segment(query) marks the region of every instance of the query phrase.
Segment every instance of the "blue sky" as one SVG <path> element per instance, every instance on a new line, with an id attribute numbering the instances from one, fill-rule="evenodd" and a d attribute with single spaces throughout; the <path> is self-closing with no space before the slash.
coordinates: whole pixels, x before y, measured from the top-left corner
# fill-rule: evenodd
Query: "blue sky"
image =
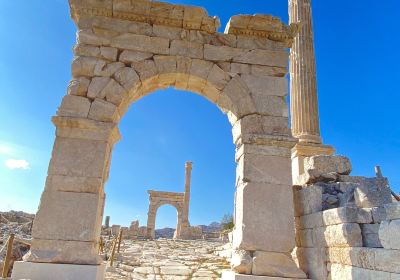
<path id="1" fill-rule="evenodd" d="M 321 127 L 324 142 L 334 145 L 338 153 L 351 157 L 354 175 L 374 176 L 373 166 L 379 163 L 397 193 L 400 189 L 400 127 L 398 123 L 399 91 L 397 86 L 400 75 L 398 47 L 400 43 L 397 20 L 400 16 L 400 2 L 396 0 L 375 1 L 369 0 L 339 0 L 332 2 L 314 0 L 313 5 Z M 120 124 L 123 140 L 115 146 L 110 179 L 107 185 L 106 215 L 111 215 L 111 223 L 128 224 L 131 220 L 139 219 L 142 225 L 146 222 L 148 202 L 147 189 L 182 191 L 184 180 L 184 161 L 194 161 L 190 218 L 192 224 L 204 224 L 218 220 L 226 213 L 232 212 L 235 174 L 234 151 L 229 124 L 226 117 L 213 105 L 198 95 L 168 89 L 148 96 L 133 105 Z M 0 2 L 0 211 L 12 209 L 36 212 L 43 188 L 54 137 L 54 128 L 50 121 L 60 103 L 70 79 L 70 66 L 76 29 L 69 15 L 67 0 L 46 0 L 36 1 L 15 0 Z M 279 16 L 287 23 L 287 0 L 253 1 L 199 0 L 180 0 L 173 3 L 199 5 L 221 18 L 223 28 L 231 15 L 261 13 Z M 158 211 L 157 227 L 174 226 L 176 215 L 173 207 L 164 206 Z"/>

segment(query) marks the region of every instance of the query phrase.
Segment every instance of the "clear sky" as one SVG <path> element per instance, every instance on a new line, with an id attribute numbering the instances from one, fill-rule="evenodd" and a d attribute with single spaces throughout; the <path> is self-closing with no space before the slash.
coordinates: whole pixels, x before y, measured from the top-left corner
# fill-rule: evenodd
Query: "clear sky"
<path id="1" fill-rule="evenodd" d="M 398 20 L 400 16 L 400 0 L 375 1 L 369 0 L 353 0 L 319 1 L 314 0 L 313 4 L 321 125 L 324 142 L 333 145 L 339 153 L 351 157 L 354 175 L 374 176 L 373 166 L 378 163 L 396 191 L 400 191 L 400 130 L 398 119 L 400 98 L 398 87 L 400 72 Z M 214 105 L 197 95 L 168 89 L 148 96 L 133 105 L 120 124 L 123 140 L 115 146 L 110 177 L 107 187 L 106 215 L 111 215 L 111 223 L 127 224 L 137 218 L 143 226 L 147 220 L 148 195 L 146 189 L 183 191 L 184 177 L 184 161 L 194 161 L 190 218 L 192 224 L 205 224 L 220 220 L 224 214 L 232 212 L 235 174 L 234 151 L 228 120 Z M 70 67 L 76 28 L 70 18 L 67 0 L 14 0 L 0 2 L 0 211 L 12 209 L 36 212 L 43 188 L 54 137 L 54 127 L 50 121 L 62 99 L 71 76 Z M 196 0 L 175 0 L 174 3 L 199 5 L 208 9 L 210 15 L 220 16 L 223 29 L 231 15 L 260 13 L 278 15 L 287 23 L 287 0 L 256 1 Z M 160 207 L 157 219 L 157 227 L 174 226 L 177 217 L 173 207 Z"/>

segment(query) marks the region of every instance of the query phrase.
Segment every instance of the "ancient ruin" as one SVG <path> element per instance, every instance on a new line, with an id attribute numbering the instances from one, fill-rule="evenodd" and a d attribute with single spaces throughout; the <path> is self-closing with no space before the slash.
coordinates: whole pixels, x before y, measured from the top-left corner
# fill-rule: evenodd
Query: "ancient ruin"
<path id="1" fill-rule="evenodd" d="M 185 166 L 185 193 L 168 192 L 164 192 L 151 190 L 148 191 L 149 195 L 149 208 L 148 212 L 147 233 L 148 238 L 155 238 L 155 228 L 156 214 L 159 207 L 166 204 L 170 205 L 175 207 L 177 211 L 177 224 L 175 233 L 173 238 L 184 239 L 189 239 L 190 237 L 188 235 L 190 227 L 189 220 L 188 218 L 190 197 L 190 182 L 192 166 L 192 162 L 187 162 Z"/>
<path id="2" fill-rule="evenodd" d="M 131 104 L 156 90 L 171 87 L 196 93 L 208 99 L 226 114 L 232 126 L 233 141 L 236 146 L 236 181 L 234 227 L 229 243 L 221 254 L 230 260 L 230 270 L 222 271 L 222 279 L 260 280 L 285 279 L 391 279 L 400 279 L 400 205 L 391 194 L 388 180 L 381 176 L 370 178 L 350 176 L 351 165 L 347 157 L 333 156 L 334 148 L 322 143 L 319 125 L 311 8 L 310 0 L 289 0 L 290 26 L 285 25 L 279 18 L 267 15 L 233 15 L 222 34 L 217 31 L 220 24 L 218 17 L 210 17 L 203 8 L 143 0 L 70 0 L 71 15 L 78 29 L 72 69 L 72 80 L 57 112 L 52 120 L 57 130 L 45 187 L 33 226 L 31 249 L 22 262 L 15 262 L 12 279 L 52 280 L 56 274 L 59 280 L 75 279 L 84 280 L 104 279 L 105 265 L 99 254 L 99 248 L 105 199 L 104 187 L 109 175 L 110 159 L 114 145 L 120 138 L 118 124 Z M 167 201 L 176 207 L 178 212 L 177 238 L 185 238 L 188 227 L 189 188 L 185 188 L 185 194 L 150 192 L 148 235 L 153 238 L 155 213 L 160 204 Z M 291 127 L 288 126 L 289 107 L 286 101 L 288 90 L 286 78 L 289 58 L 290 47 Z M 141 273 L 148 268 L 139 267 L 132 275 L 149 276 Z M 129 248 L 125 248 L 125 256 L 132 256 Z M 155 263 L 152 271 L 162 269 Z M 188 274 L 176 279 L 188 279 Z"/>

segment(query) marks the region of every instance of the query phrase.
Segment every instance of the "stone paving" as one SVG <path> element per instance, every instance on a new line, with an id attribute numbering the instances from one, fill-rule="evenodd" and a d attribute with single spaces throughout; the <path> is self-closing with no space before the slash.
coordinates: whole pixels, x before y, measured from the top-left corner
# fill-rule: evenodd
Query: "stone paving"
<path id="1" fill-rule="evenodd" d="M 215 241 L 197 240 L 187 241 L 179 240 L 159 239 L 152 241 L 134 241 L 126 240 L 121 247 L 121 252 L 112 268 L 107 269 L 106 280 L 113 280 L 122 279 L 126 280 L 137 279 L 172 280 L 181 280 L 192 279 L 196 280 L 215 279 L 220 279 L 221 274 L 223 269 L 229 269 L 229 265 L 225 259 L 216 255 L 223 244 Z"/>

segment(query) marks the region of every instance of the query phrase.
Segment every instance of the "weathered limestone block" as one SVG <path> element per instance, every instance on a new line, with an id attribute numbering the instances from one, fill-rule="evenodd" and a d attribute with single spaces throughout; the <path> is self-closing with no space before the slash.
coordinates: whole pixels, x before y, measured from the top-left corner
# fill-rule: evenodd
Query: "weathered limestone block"
<path id="1" fill-rule="evenodd" d="M 322 188 L 315 185 L 304 187 L 294 191 L 295 216 L 297 217 L 318 212 L 322 211 Z"/>
<path id="2" fill-rule="evenodd" d="M 362 230 L 363 244 L 364 247 L 377 248 L 383 247 L 379 239 L 379 233 L 378 235 L 380 224 L 362 224 L 361 227 Z"/>
<path id="3" fill-rule="evenodd" d="M 292 254 L 298 265 L 309 277 L 311 279 L 319 279 L 323 280 L 327 279 L 328 274 L 326 262 L 326 248 L 300 248 L 296 247 Z"/>
<path id="4" fill-rule="evenodd" d="M 114 75 L 115 79 L 120 85 L 124 87 L 126 91 L 136 90 L 139 85 L 140 85 L 140 79 L 137 73 L 133 69 L 129 67 L 124 67 L 126 68 L 122 68 L 115 73 Z"/>
<path id="5" fill-rule="evenodd" d="M 278 96 L 260 95 L 252 95 L 253 101 L 255 104 L 257 112 L 263 115 L 271 116 L 284 117 L 288 117 L 289 113 L 285 97 Z"/>
<path id="6" fill-rule="evenodd" d="M 103 182 L 101 178 L 85 177 L 79 177 L 59 175 L 49 175 L 46 180 L 45 189 L 47 191 L 73 192 L 86 193 L 99 193 L 103 192 Z"/>
<path id="7" fill-rule="evenodd" d="M 107 46 L 109 45 L 111 41 L 110 38 L 99 36 L 95 34 L 90 30 L 79 30 L 77 33 L 77 43 L 80 44 L 85 44 L 99 46 Z"/>
<path id="8" fill-rule="evenodd" d="M 375 280 L 379 279 L 380 280 L 390 280 L 391 278 L 390 273 L 386 272 L 370 270 L 353 266 L 350 266 L 338 264 L 332 264 L 331 267 L 331 280 L 355 279 Z"/>
<path id="9" fill-rule="evenodd" d="M 375 255 L 375 265 L 374 269 L 394 273 L 400 274 L 400 250 L 396 249 L 397 250 L 376 249 L 374 249 Z"/>
<path id="10" fill-rule="evenodd" d="M 324 226 L 322 212 L 317 212 L 315 213 L 314 213 L 302 216 L 298 219 L 298 221 L 297 225 L 298 225 L 300 229 L 311 229 L 315 228 L 322 227 Z"/>
<path id="11" fill-rule="evenodd" d="M 189 40 L 194 41 L 192 40 L 197 41 L 201 43 L 206 44 L 218 46 L 223 46 L 236 47 L 236 36 L 232 34 L 218 33 L 212 34 L 208 34 L 204 32 L 198 32 L 190 31 L 189 38 Z"/>
<path id="12" fill-rule="evenodd" d="M 283 67 L 287 67 L 288 63 L 288 58 L 289 54 L 284 51 L 272 51 L 262 50 L 256 49 L 258 50 L 253 50 L 247 51 L 237 56 L 233 57 L 233 62 L 247 63 L 250 64 L 270 66 Z"/>
<path id="13" fill-rule="evenodd" d="M 204 46 L 204 59 L 211 61 L 230 61 L 235 57 L 240 56 L 245 50 L 230 47 L 226 46 L 215 46 L 207 44 L 205 45 Z"/>
<path id="14" fill-rule="evenodd" d="M 134 62 L 132 63 L 132 67 L 139 75 L 141 81 L 144 82 L 145 80 L 154 76 L 157 75 L 157 69 L 153 60 L 145 60 L 138 62 Z"/>
<path id="15" fill-rule="evenodd" d="M 223 70 L 216 64 L 214 64 L 207 77 L 207 82 L 212 84 L 214 86 L 219 90 L 222 90 L 226 85 L 229 82 L 230 78 L 229 74 L 227 73 Z"/>
<path id="16" fill-rule="evenodd" d="M 237 38 L 237 46 L 238 48 L 249 49 L 262 49 L 267 50 L 278 51 L 282 50 L 286 48 L 285 44 L 281 42 L 273 41 L 267 38 L 258 37 L 242 35 L 238 35 Z"/>
<path id="17" fill-rule="evenodd" d="M 371 209 L 362 209 L 355 207 L 339 207 L 341 208 L 336 208 L 323 211 L 323 219 L 324 225 L 332 225 L 346 223 L 351 223 L 368 224 L 372 223 L 372 213 Z"/>
<path id="18" fill-rule="evenodd" d="M 94 68 L 94 73 L 96 76 L 109 77 L 111 76 L 120 69 L 125 67 L 125 65 L 121 62 L 114 62 L 107 64 L 104 66 L 100 67 L 100 64 L 96 65 L 95 70 Z"/>
<path id="19" fill-rule="evenodd" d="M 387 220 L 386 216 L 386 212 L 384 207 L 380 206 L 381 207 L 375 207 L 371 208 L 373 217 L 373 222 L 376 223 L 381 223 L 383 221 Z"/>
<path id="20" fill-rule="evenodd" d="M 116 61 L 117 59 L 118 53 L 118 49 L 109 47 L 100 47 L 100 57 L 107 60 L 112 61 Z"/>
<path id="21" fill-rule="evenodd" d="M 380 224 L 379 233 L 379 238 L 383 247 L 386 249 L 393 249 L 400 250 L 400 219 L 398 220 L 392 220 L 384 221 Z"/>
<path id="22" fill-rule="evenodd" d="M 58 109 L 57 114 L 58 116 L 75 117 L 79 117 L 86 118 L 88 115 L 91 104 L 90 100 L 84 97 L 73 95 L 66 95 L 64 97 L 60 107 Z"/>
<path id="23" fill-rule="evenodd" d="M 97 241 L 99 230 L 97 215 L 101 215 L 103 200 L 103 194 L 69 192 L 51 191 L 45 191 L 42 196 L 41 203 L 32 228 L 32 237 L 35 239 L 82 241 L 86 242 L 90 241 L 94 242 Z"/>
<path id="24" fill-rule="evenodd" d="M 237 186 L 235 202 L 236 207 L 235 218 L 235 223 L 236 227 L 233 236 L 233 248 L 238 248 L 246 250 L 261 250 L 271 252 L 289 252 L 295 247 L 294 221 L 287 217 L 293 217 L 292 191 L 290 185 L 285 185 L 249 182 Z M 278 207 L 281 211 L 270 211 L 270 209 L 277 209 Z M 284 204 L 286 207 L 279 207 Z"/>
<path id="25" fill-rule="evenodd" d="M 147 52 L 132 51 L 128 50 L 124 50 L 121 54 L 119 58 L 120 61 L 124 63 L 140 62 L 141 61 L 152 58 L 153 57 L 153 53 Z"/>
<path id="26" fill-rule="evenodd" d="M 112 145 L 117 142 L 120 138 L 119 131 L 117 127 L 114 123 L 101 122 L 88 119 L 77 118 L 71 117 L 62 117 L 56 116 L 52 118 L 52 121 L 55 125 L 57 127 L 56 132 L 57 137 L 65 138 L 84 139 L 89 140 L 106 141 Z"/>
<path id="27" fill-rule="evenodd" d="M 230 72 L 238 74 L 250 74 L 251 72 L 251 65 L 247 64 L 239 63 L 232 63 L 231 62 L 230 67 L 231 65 L 229 73 Z"/>
<path id="28" fill-rule="evenodd" d="M 334 156 L 318 155 L 320 156 L 304 157 L 304 173 L 299 176 L 298 184 L 300 185 L 313 183 L 318 182 L 337 182 L 339 174 L 349 174 L 351 171 L 351 165 L 348 159 L 342 156 Z"/>
<path id="29" fill-rule="evenodd" d="M 386 204 L 383 206 L 385 210 L 385 215 L 386 213 L 385 219 L 389 220 L 393 220 L 400 219 L 400 202 L 396 202 L 394 203 Z"/>
<path id="30" fill-rule="evenodd" d="M 32 239 L 31 251 L 28 254 L 24 256 L 24 261 L 46 263 L 66 263 L 83 265 L 86 264 L 92 264 L 97 265 L 102 263 L 102 260 L 98 254 L 97 243 L 93 242 L 70 241 L 58 240 L 50 240 Z"/>
<path id="31" fill-rule="evenodd" d="M 174 56 L 167 56 L 155 55 L 154 57 L 154 61 L 158 72 L 159 74 L 168 73 L 175 73 L 177 70 L 177 58 Z"/>
<path id="32" fill-rule="evenodd" d="M 84 56 L 95 57 L 99 57 L 100 55 L 100 48 L 98 47 L 87 45 L 82 44 L 78 44 L 74 46 L 74 54 L 77 56 Z"/>
<path id="33" fill-rule="evenodd" d="M 308 157 L 305 161 L 305 168 L 308 170 L 317 170 L 323 173 L 330 173 L 334 172 L 343 175 L 351 174 L 350 173 L 352 169 L 349 159 L 343 156 L 330 156 L 323 155 L 319 156 Z"/>
<path id="34" fill-rule="evenodd" d="M 248 251 L 237 249 L 239 250 L 234 250 L 232 253 L 231 264 L 231 268 L 236 272 L 242 274 L 252 274 L 252 267 L 253 259 L 251 255 Z"/>
<path id="35" fill-rule="evenodd" d="M 59 175 L 79 177 L 87 177 L 102 178 L 105 168 L 105 164 L 108 159 L 110 151 L 109 145 L 104 141 L 98 141 L 83 139 L 76 139 L 57 137 L 54 146 L 51 160 L 50 161 L 48 172 L 49 175 Z"/>
<path id="36" fill-rule="evenodd" d="M 96 98 L 92 103 L 89 113 L 88 118 L 91 119 L 99 121 L 110 122 L 116 122 L 119 118 L 117 107 L 114 104 L 98 98 Z"/>
<path id="37" fill-rule="evenodd" d="M 185 32 L 181 27 L 167 26 L 154 24 L 153 27 L 153 36 L 157 37 L 161 37 L 171 39 L 178 39 L 178 40 L 182 39 L 182 36 L 184 36 Z"/>
<path id="38" fill-rule="evenodd" d="M 225 87 L 222 93 L 223 96 L 227 97 L 232 104 L 231 106 L 232 110 L 229 111 L 235 110 L 236 116 L 240 118 L 240 116 L 251 114 L 256 112 L 255 104 L 250 95 L 249 90 L 243 80 L 238 76 L 234 76 Z M 236 107 L 232 109 L 233 103 Z M 218 103 L 221 101 L 219 99 Z"/>
<path id="39" fill-rule="evenodd" d="M 171 42 L 170 53 L 172 55 L 183 56 L 192 58 L 203 59 L 203 45 L 195 42 L 186 41 L 178 40 L 174 40 Z"/>
<path id="40" fill-rule="evenodd" d="M 106 66 L 106 61 L 91 57 L 87 57 L 79 56 L 74 59 L 72 63 L 72 76 L 74 77 L 78 77 L 82 76 L 91 77 L 95 75 L 95 69 L 101 69 Z"/>
<path id="41" fill-rule="evenodd" d="M 328 260 L 332 263 L 354 266 L 360 267 L 368 269 L 375 269 L 375 254 L 376 250 L 370 248 L 354 247 L 341 247 L 343 248 L 335 247 L 327 248 L 328 252 Z"/>
<path id="42" fill-rule="evenodd" d="M 113 38 L 111 42 L 111 46 L 117 48 L 138 51 L 155 53 L 156 54 L 165 54 L 163 55 L 169 54 L 169 40 L 165 38 L 153 37 L 148 36 L 129 33 L 125 33 L 120 35 Z"/>
<path id="43" fill-rule="evenodd" d="M 366 182 L 360 185 L 355 189 L 354 194 L 355 202 L 358 207 L 363 208 L 382 206 L 385 204 L 388 204 L 392 202 L 391 194 L 391 190 L 387 184 L 387 180 L 384 178 L 380 179 L 376 178 L 375 182 Z"/>
<path id="44" fill-rule="evenodd" d="M 118 107 L 121 103 L 124 97 L 126 97 L 126 90 L 117 82 L 113 79 L 111 79 L 101 92 L 101 95 L 104 95 L 107 101 L 112 103 Z"/>
<path id="45" fill-rule="evenodd" d="M 67 92 L 70 95 L 75 95 L 85 97 L 87 94 L 88 88 L 91 81 L 88 79 L 84 77 L 79 77 L 81 78 L 75 79 L 70 81 Z"/>
<path id="46" fill-rule="evenodd" d="M 253 258 L 252 275 L 263 275 L 275 277 L 296 278 L 304 279 L 307 278 L 304 272 L 300 270 L 290 256 L 282 253 L 255 251 Z"/>
<path id="47" fill-rule="evenodd" d="M 287 73 L 288 72 L 286 67 L 274 67 L 258 65 L 251 65 L 250 72 L 252 75 L 261 76 L 266 76 L 264 75 L 275 77 L 285 77 Z"/>
<path id="48" fill-rule="evenodd" d="M 334 225 L 325 227 L 321 227 L 314 230 L 314 240 L 318 246 L 327 247 L 362 247 L 362 239 L 361 230 L 359 225 L 355 223 L 346 223 L 344 224 Z"/>
<path id="49" fill-rule="evenodd" d="M 253 97 L 254 98 L 261 101 L 263 96 L 267 95 L 278 96 L 287 96 L 288 92 L 287 80 L 283 78 L 271 77 L 264 76 L 260 77 L 260 76 L 245 74 L 241 76 L 250 90 Z"/>
<path id="50" fill-rule="evenodd" d="M 290 170 L 291 163 L 289 157 L 270 156 L 259 154 L 253 153 L 255 154 L 244 154 L 239 160 L 237 164 L 237 183 L 242 182 L 255 182 L 266 183 L 291 185 L 291 177 L 287 177 L 287 170 Z"/>
<path id="51" fill-rule="evenodd" d="M 192 59 L 191 66 L 189 71 L 190 75 L 194 76 L 197 78 L 201 78 L 202 80 L 207 81 L 208 75 L 209 77 L 210 72 L 214 65 L 213 63 L 205 60 L 196 59 Z"/>
<path id="52" fill-rule="evenodd" d="M 234 143 L 238 143 L 236 142 L 245 135 L 257 134 L 262 135 L 275 135 L 286 136 L 290 135 L 290 130 L 288 127 L 288 118 L 284 117 L 264 116 L 254 114 L 243 117 L 234 123 L 232 130 L 232 134 Z M 278 147 L 274 147 L 275 150 L 282 150 Z M 274 153 L 273 155 L 282 155 L 281 153 Z M 260 149 L 265 149 L 265 147 L 260 146 Z M 284 155 L 287 156 L 286 153 Z"/>
<path id="53" fill-rule="evenodd" d="M 81 26 L 87 24 L 88 26 L 87 28 L 94 27 L 95 29 L 106 30 L 117 33 L 131 33 L 144 35 L 151 36 L 152 34 L 152 25 L 148 23 L 140 22 L 133 22 L 116 18 L 98 17 L 94 17 L 86 21 L 81 19 L 78 24 L 81 28 L 85 28 Z M 143 2 L 139 2 L 140 4 Z"/>
<path id="54" fill-rule="evenodd" d="M 106 96 L 102 94 L 103 90 L 108 83 L 110 82 L 110 78 L 108 77 L 94 77 L 92 79 L 88 89 L 87 97 L 93 99 L 98 98 L 102 99 Z"/>

